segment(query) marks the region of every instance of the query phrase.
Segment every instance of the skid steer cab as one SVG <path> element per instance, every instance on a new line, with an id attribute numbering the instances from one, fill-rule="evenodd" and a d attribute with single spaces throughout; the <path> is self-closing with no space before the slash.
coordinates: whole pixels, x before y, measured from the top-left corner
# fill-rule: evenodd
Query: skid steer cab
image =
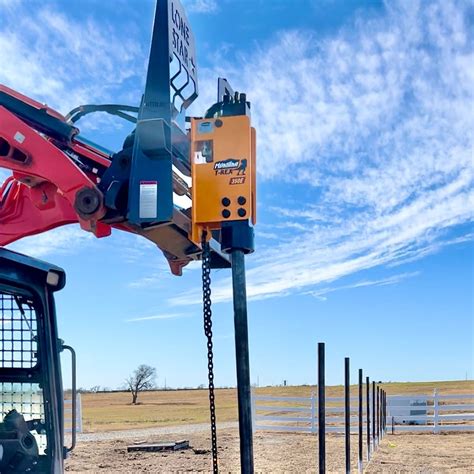
<path id="1" fill-rule="evenodd" d="M 65 286 L 65 274 L 62 269 L 38 260 L 4 249 L 0 249 L 0 437 L 0 474 L 22 472 L 63 473 L 63 460 L 75 444 L 75 416 L 73 420 L 71 447 L 64 447 L 63 404 L 63 392 L 60 362 L 60 354 L 65 348 L 71 352 L 73 381 L 73 413 L 75 413 L 75 353 L 58 338 L 55 312 L 54 293 Z"/>

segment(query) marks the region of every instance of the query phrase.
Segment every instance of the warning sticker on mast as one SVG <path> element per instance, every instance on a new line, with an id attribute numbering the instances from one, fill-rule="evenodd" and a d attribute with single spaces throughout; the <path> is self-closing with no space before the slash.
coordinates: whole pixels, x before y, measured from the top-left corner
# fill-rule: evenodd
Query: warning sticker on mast
<path id="1" fill-rule="evenodd" d="M 140 218 L 157 218 L 157 195 L 158 181 L 140 181 L 139 215 Z"/>

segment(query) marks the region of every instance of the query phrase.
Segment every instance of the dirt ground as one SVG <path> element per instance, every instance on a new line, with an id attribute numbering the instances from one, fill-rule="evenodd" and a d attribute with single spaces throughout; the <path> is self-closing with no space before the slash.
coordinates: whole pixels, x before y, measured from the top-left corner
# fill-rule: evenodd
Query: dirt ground
<path id="1" fill-rule="evenodd" d="M 386 436 L 364 472 L 371 473 L 400 472 L 407 473 L 465 473 L 474 472 L 474 434 L 467 433 L 459 434 L 451 433 L 442 435 L 424 434 L 398 434 Z M 183 439 L 183 433 L 155 437 L 143 438 L 139 436 L 129 440 L 87 441 L 80 442 L 71 457 L 66 463 L 66 472 L 134 473 L 191 472 L 210 472 L 211 461 L 209 452 L 197 455 L 192 449 L 167 453 L 127 452 L 127 445 L 142 442 L 159 442 Z M 317 472 L 317 437 L 313 435 L 293 433 L 256 432 L 254 442 L 256 471 L 266 473 L 292 473 Z M 219 463 L 221 472 L 239 472 L 238 430 L 234 429 L 225 429 L 218 432 L 219 454 Z M 340 435 L 328 435 L 326 440 L 327 454 L 327 472 L 344 472 L 344 437 Z M 193 433 L 187 438 L 194 449 L 208 450 L 210 445 L 208 432 Z M 353 473 L 357 471 L 357 436 L 352 436 L 351 443 Z"/>
<path id="2" fill-rule="evenodd" d="M 402 472 L 419 473 L 474 473 L 474 432 L 467 433 L 445 433 L 439 434 L 417 433 L 386 435 L 365 472 L 370 473 L 398 473 Z"/>

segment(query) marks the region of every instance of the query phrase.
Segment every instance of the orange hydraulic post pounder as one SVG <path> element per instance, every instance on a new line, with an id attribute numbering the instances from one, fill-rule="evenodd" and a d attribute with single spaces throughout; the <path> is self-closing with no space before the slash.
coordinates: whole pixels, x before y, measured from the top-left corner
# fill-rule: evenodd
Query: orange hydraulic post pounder
<path id="1" fill-rule="evenodd" d="M 221 251 L 229 254 L 232 271 L 236 364 L 240 444 L 241 473 L 254 474 L 252 415 L 245 264 L 245 255 L 254 251 L 254 234 L 252 224 L 256 223 L 256 131 L 251 127 L 250 106 L 245 94 L 234 93 L 225 79 L 219 79 L 218 102 L 207 111 L 204 118 L 191 119 L 192 220 L 191 240 L 202 247 L 203 289 L 203 306 L 205 317 L 205 329 L 208 340 L 208 353 L 209 363 L 212 367 L 212 334 L 210 290 L 210 270 L 211 266 L 208 240 L 212 237 L 221 244 Z M 214 390 L 213 378 L 209 378 L 211 419 L 215 421 Z M 217 446 L 216 433 L 213 427 L 211 434 L 213 446 Z M 215 472 L 217 472 L 217 449 L 213 454 Z"/>
<path id="2" fill-rule="evenodd" d="M 222 101 L 214 105 L 206 114 L 206 119 L 192 119 L 191 128 L 192 203 L 192 225 L 191 240 L 200 245 L 204 231 L 209 239 L 212 231 L 221 231 L 222 250 L 228 252 L 236 246 L 248 253 L 253 252 L 253 231 L 248 223 L 256 224 L 256 131 L 251 126 L 249 105 L 244 94 L 235 93 L 232 98 L 229 94 L 223 96 Z M 230 238 L 229 233 L 238 234 Z M 249 234 L 246 238 L 243 234 Z"/>

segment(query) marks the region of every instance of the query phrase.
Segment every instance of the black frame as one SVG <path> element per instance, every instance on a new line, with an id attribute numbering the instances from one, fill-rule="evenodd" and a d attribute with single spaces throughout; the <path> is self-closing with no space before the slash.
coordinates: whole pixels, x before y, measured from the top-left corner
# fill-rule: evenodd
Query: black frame
<path id="1" fill-rule="evenodd" d="M 5 249 L 0 249 L 0 290 L 13 294 L 26 295 L 32 299 L 37 317 L 37 329 L 38 363 L 32 368 L 0 368 L 0 382 L 9 383 L 37 383 L 41 385 L 43 392 L 45 423 L 48 449 L 45 455 L 41 457 L 39 469 L 54 473 L 62 473 L 65 451 L 63 446 L 64 432 L 63 422 L 64 418 L 62 376 L 61 378 L 60 353 L 62 344 L 58 337 L 54 297 L 54 292 L 63 288 L 65 283 L 65 275 L 63 270 L 59 268 Z"/>

